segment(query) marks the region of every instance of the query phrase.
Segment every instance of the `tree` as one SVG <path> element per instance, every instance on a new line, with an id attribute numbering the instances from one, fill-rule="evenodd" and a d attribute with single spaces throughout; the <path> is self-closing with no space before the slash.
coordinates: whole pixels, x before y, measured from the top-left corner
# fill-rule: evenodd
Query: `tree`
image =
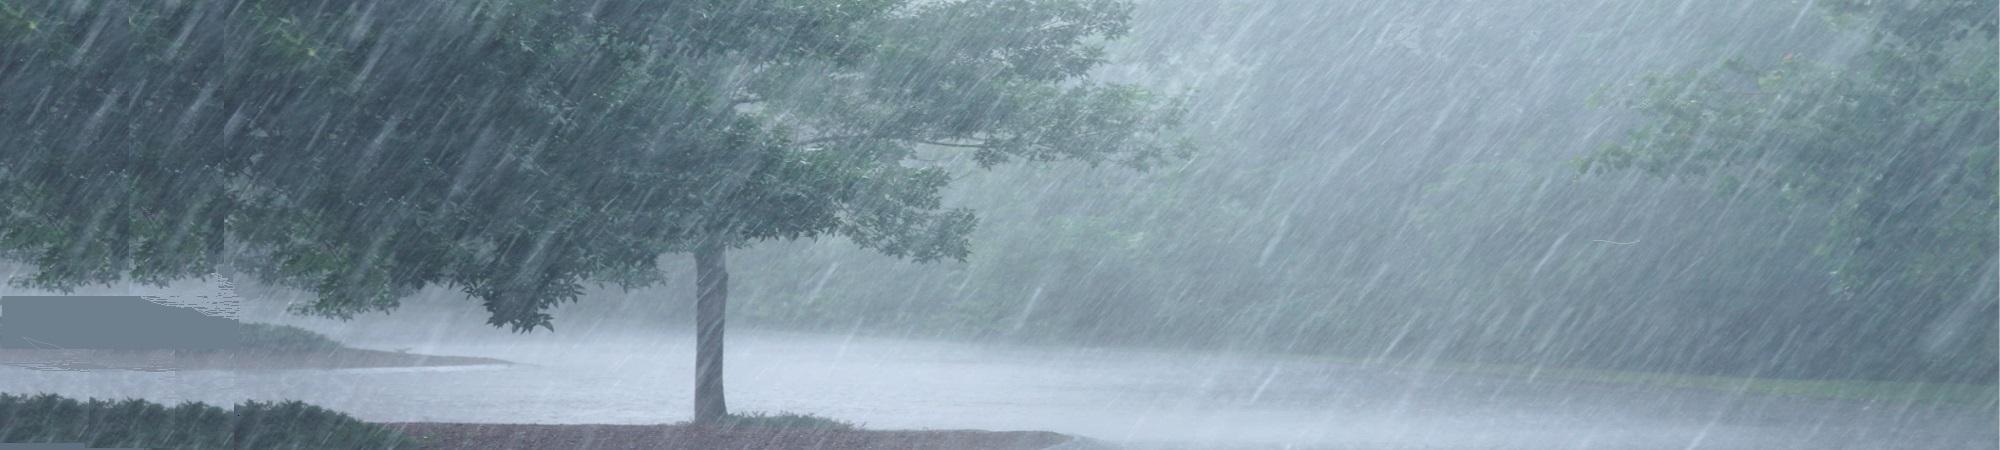
<path id="1" fill-rule="evenodd" d="M 2 2 L 9 143 L 0 170 L 9 210 L 0 220 L 0 240 L 8 258 L 33 262 L 41 270 L 21 284 L 59 290 L 122 279 L 157 284 L 218 269 L 225 237 L 235 239 L 259 279 L 312 291 L 319 297 L 300 311 L 340 317 L 395 307 L 399 297 L 429 284 L 454 285 L 487 304 L 495 325 L 550 326 L 541 308 L 577 298 L 586 279 L 641 283 L 659 249 L 636 244 L 685 241 L 688 226 L 665 213 L 690 207 L 698 192 L 738 173 L 732 165 L 783 156 L 713 93 L 723 71 L 780 58 L 842 58 L 846 25 L 882 8 L 884 2 L 734 1 L 565 3 L 524 0 L 469 2 L 360 2 L 352 4 L 277 0 L 252 2 L 110 3 L 22 6 Z"/>
<path id="2" fill-rule="evenodd" d="M 369 57 L 350 64 L 378 72 L 356 80 L 360 97 L 335 103 L 377 114 L 376 121 L 343 133 L 361 138 L 351 145 L 307 146 L 281 182 L 255 194 L 253 204 L 273 206 L 244 213 L 269 233 L 244 235 L 244 241 L 265 252 L 266 278 L 317 292 L 307 311 L 336 316 L 394 308 L 398 298 L 425 285 L 457 286 L 492 312 L 489 323 L 522 331 L 553 325 L 541 310 L 577 298 L 589 280 L 644 285 L 661 246 L 690 243 L 689 212 L 701 209 L 699 193 L 725 181 L 771 182 L 768 178 L 741 179 L 743 166 L 760 166 L 784 155 L 756 125 L 735 115 L 716 87 L 732 69 L 790 58 L 842 59 L 853 45 L 842 43 L 848 26 L 880 2 L 771 1 L 609 2 L 588 5 L 526 1 L 500 2 L 467 11 L 357 17 L 349 21 L 376 21 L 380 37 L 346 52 Z M 349 26 L 333 23 L 322 26 L 330 35 Z"/>
<path id="3" fill-rule="evenodd" d="M 564 252 L 554 274 L 514 277 L 536 237 L 553 231 L 577 205 L 517 204 L 553 189 L 595 189 L 584 193 L 628 192 L 674 174 L 618 172 L 642 146 L 735 140 L 753 132 L 697 88 L 733 63 L 843 53 L 842 28 L 880 3 L 787 1 L 603 2 L 586 6 L 533 0 L 353 3 L 268 0 L 238 4 L 215 2 L 49 4 L 28 6 L 0 2 L 7 103 L 7 152 L 0 168 L 9 208 L 0 235 L 7 257 L 36 263 L 41 272 L 20 282 L 56 290 L 122 278 L 155 283 L 207 272 L 218 265 L 225 236 L 237 240 L 263 279 L 313 290 L 326 300 L 307 308 L 331 316 L 394 307 L 397 295 L 430 284 L 457 284 L 505 309 L 517 297 L 560 302 L 584 275 L 634 259 L 609 257 L 624 245 Z M 633 223 L 582 218 L 594 227 Z"/>
<path id="4" fill-rule="evenodd" d="M 969 211 L 943 208 L 939 193 L 951 180 L 942 167 L 925 164 L 927 152 L 964 151 L 986 168 L 1012 160 L 1113 161 L 1139 167 L 1188 150 L 1189 144 L 1175 135 L 1182 110 L 1133 86 L 1087 82 L 1088 70 L 1104 62 L 1096 42 L 1123 34 L 1130 6 L 1116 1 L 1011 1 L 927 2 L 880 14 L 863 29 L 877 45 L 855 59 L 798 59 L 737 70 L 747 74 L 727 91 L 742 115 L 774 133 L 753 145 L 776 153 L 762 159 L 715 157 L 725 178 L 712 181 L 695 206 L 670 213 L 682 230 L 654 237 L 659 248 L 693 253 L 697 269 L 697 339 L 696 422 L 714 421 L 727 415 L 722 385 L 723 334 L 727 304 L 726 250 L 766 240 L 840 236 L 889 255 L 924 261 L 968 256 L 967 239 L 975 220 Z M 742 151 L 743 140 L 717 150 L 724 154 Z"/>
<path id="5" fill-rule="evenodd" d="M 580 283 L 595 278 L 643 285 L 658 253 L 692 253 L 698 267 L 696 421 L 709 423 L 727 415 L 721 384 L 724 316 L 727 308 L 726 250 L 766 240 L 841 236 L 889 255 L 924 260 L 967 257 L 966 239 L 974 220 L 969 211 L 943 208 L 938 193 L 951 179 L 944 169 L 922 164 L 924 148 L 965 150 L 988 167 L 1011 159 L 1113 161 L 1139 166 L 1189 148 L 1174 133 L 1181 110 L 1132 86 L 1087 83 L 1084 76 L 1103 59 L 1094 41 L 1122 34 L 1130 5 L 1113 1 L 1007 1 L 859 3 L 837 8 L 798 6 L 803 22 L 828 31 L 829 43 L 809 45 L 799 31 L 768 34 L 785 38 L 743 45 L 748 51 L 649 60 L 643 54 L 633 57 L 657 72 L 631 71 L 608 77 L 612 100 L 601 105 L 584 96 L 562 96 L 576 111 L 551 122 L 577 127 L 522 135 L 535 139 L 518 173 L 504 173 L 504 189 L 473 209 L 500 213 L 447 223 L 476 224 L 486 230 L 531 216 L 542 219 L 475 242 L 487 246 L 481 265 L 456 270 L 452 282 L 486 303 L 491 323 L 524 331 L 552 325 L 545 309 L 578 296 Z M 364 258 L 307 265 L 316 280 L 350 267 L 401 267 Z M 325 284 L 317 308 L 334 312 L 369 305 L 364 296 L 327 296 L 339 284 Z M 461 232 L 376 245 L 389 249 L 423 248 L 427 242 L 464 242 Z M 363 237 L 400 234 L 405 227 L 391 225 L 344 238 L 304 242 L 361 242 Z M 363 194 L 360 198 L 393 198 L 402 203 L 423 196 Z M 370 211 L 335 211 L 328 222 Z M 400 192 L 452 192 L 447 185 Z M 711 30 L 689 36 L 745 33 L 739 30 Z M 385 179 L 426 179 L 420 175 L 398 174 Z M 353 168 L 338 167 L 321 173 L 356 173 Z M 382 269 L 381 278 L 406 271 Z"/>
<path id="6" fill-rule="evenodd" d="M 1824 356 L 1906 362 L 1867 370 L 1869 376 L 1900 376 L 1941 371 L 1991 379 L 1992 359 L 1958 356 L 1995 353 L 1995 336 L 1989 319 L 1996 313 L 1994 282 L 1996 243 L 1996 141 L 2000 141 L 2000 115 L 1996 115 L 1996 21 L 1989 1 L 1884 2 L 1857 0 L 1828 3 L 1832 17 L 1865 33 L 1868 46 L 1846 61 L 1819 62 L 1789 55 L 1778 62 L 1731 60 L 1714 69 L 1648 79 L 1631 106 L 1648 118 L 1626 143 L 1607 148 L 1582 161 L 1586 171 L 1637 169 L 1665 177 L 1697 177 L 1718 180 L 1725 191 L 1768 188 L 1800 202 L 1832 209 L 1832 237 L 1819 251 L 1837 265 L 1839 288 L 1826 316 L 1847 330 Z"/>
<path id="7" fill-rule="evenodd" d="M 653 281 L 659 254 L 692 252 L 701 270 L 697 421 L 712 421 L 727 414 L 720 393 L 722 316 L 726 309 L 725 250 L 764 240 L 843 236 L 884 253 L 922 260 L 964 258 L 973 215 L 941 206 L 938 193 L 951 174 L 920 163 L 925 148 L 967 149 L 986 166 L 1012 159 L 1114 161 L 1140 165 L 1187 147 L 1172 135 L 1180 110 L 1133 87 L 1086 82 L 1087 71 L 1103 61 L 1095 43 L 1122 33 L 1130 6 L 1106 0 L 1008 0 L 949 2 L 758 0 L 564 2 L 495 0 L 465 3 L 365 2 L 337 7 L 322 2 L 267 0 L 236 7 L 220 2 L 104 4 L 83 8 L 5 6 L 5 50 L 17 62 L 0 74 L 37 84 L 9 84 L 10 115 L 24 138 L 0 177 L 31 189 L 8 189 L 10 216 L 2 229 L 9 257 L 39 263 L 38 285 L 57 288 L 128 277 L 153 283 L 186 276 L 219 256 L 197 265 L 141 270 L 128 264 L 166 264 L 194 251 L 117 253 L 127 243 L 234 240 L 245 270 L 263 281 L 310 290 L 317 297 L 298 311 L 339 317 L 396 307 L 399 298 L 425 285 L 453 285 L 484 304 L 491 324 L 523 332 L 554 326 L 544 310 L 579 297 L 586 281 L 640 286 Z M 121 114 L 125 135 L 162 138 L 191 133 L 204 139 L 143 146 L 106 138 L 71 144 L 71 124 L 93 125 L 90 105 Z M 182 226 L 127 228 L 136 222 L 64 210 L 81 193 L 99 195 L 93 204 L 140 210 Z M 201 189 L 147 189 L 136 183 L 102 186 L 79 181 L 104 177 L 196 183 Z M 75 94 L 61 103 L 42 102 L 32 87 Z M 79 248 L 113 261 L 79 269 Z M 117 58 L 85 57 L 96 47 L 129 49 Z M 81 172 L 76 151 L 108 160 Z M 119 92 L 170 93 L 137 101 Z M 195 158 L 154 157 L 155 152 L 185 152 Z M 193 168 L 228 177 L 187 177 Z M 158 67 L 126 66 L 139 55 Z M 130 147 L 145 159 L 105 151 Z M 92 69 L 117 76 L 75 76 Z"/>

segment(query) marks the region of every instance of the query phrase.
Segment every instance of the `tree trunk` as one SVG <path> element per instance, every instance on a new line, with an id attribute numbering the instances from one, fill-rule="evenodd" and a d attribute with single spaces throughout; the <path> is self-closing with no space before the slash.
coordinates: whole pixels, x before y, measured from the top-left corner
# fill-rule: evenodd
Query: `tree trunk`
<path id="1" fill-rule="evenodd" d="M 228 278 L 231 267 L 225 262 L 227 233 L 226 218 L 231 211 L 230 199 L 223 197 L 221 206 L 211 212 L 208 237 L 204 245 L 209 265 L 210 273 Z"/>
<path id="2" fill-rule="evenodd" d="M 725 263 L 725 248 L 718 244 L 704 244 L 693 253 L 696 261 L 697 295 L 696 313 L 697 339 L 695 391 L 695 423 L 702 424 L 717 423 L 727 415 L 723 384 L 724 327 L 727 302 L 728 275 Z"/>

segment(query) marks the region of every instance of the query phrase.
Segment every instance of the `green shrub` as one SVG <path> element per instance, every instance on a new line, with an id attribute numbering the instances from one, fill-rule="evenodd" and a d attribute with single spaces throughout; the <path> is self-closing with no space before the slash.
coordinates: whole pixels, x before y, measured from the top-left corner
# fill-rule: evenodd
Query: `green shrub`
<path id="1" fill-rule="evenodd" d="M 377 449 L 416 448 L 416 444 L 391 430 L 357 420 L 340 413 L 295 401 L 278 403 L 246 402 L 229 410 L 192 401 L 171 407 L 136 399 L 116 401 L 92 399 L 83 402 L 51 394 L 31 396 L 0 394 L 0 443 L 86 443 L 89 447 L 191 449 L 239 448 L 276 449 Z"/>

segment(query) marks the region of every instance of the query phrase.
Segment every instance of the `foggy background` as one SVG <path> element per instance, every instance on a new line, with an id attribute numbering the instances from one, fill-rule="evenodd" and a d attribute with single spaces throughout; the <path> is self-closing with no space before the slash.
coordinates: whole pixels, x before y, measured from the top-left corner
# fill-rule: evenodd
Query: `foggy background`
<path id="1" fill-rule="evenodd" d="M 1879 254 L 1852 249 L 1853 229 L 1837 228 L 1856 211 L 1722 173 L 1589 170 L 1587 162 L 1660 121 L 1628 106 L 1656 94 L 1650 78 L 1718 72 L 1729 59 L 1759 67 L 1813 60 L 1831 67 L 1867 61 L 1868 31 L 1829 21 L 1826 1 L 1743 0 L 1141 0 L 1124 38 L 1108 43 L 1109 62 L 1091 77 L 1185 96 L 1199 152 L 1141 171 L 1074 161 L 983 168 L 972 152 L 926 147 L 887 166 L 938 164 L 949 170 L 944 206 L 978 212 L 966 261 L 915 263 L 838 238 L 764 242 L 729 252 L 729 400 L 737 411 L 791 411 L 856 422 L 872 429 L 1044 430 L 1148 448 L 1994 448 L 2000 295 L 1992 237 L 1954 240 L 1961 227 L 1990 225 L 2000 205 L 1958 201 L 1973 225 L 1946 222 L 1934 209 L 1887 215 L 1897 234 L 1867 244 L 1969 247 L 1939 258 L 1948 266 L 1915 283 L 1875 283 L 1843 272 Z M 0 391 L 230 404 L 244 399 L 300 399 L 365 420 L 519 424 L 664 424 L 688 417 L 695 352 L 695 262 L 680 247 L 660 259 L 663 282 L 638 289 L 600 285 L 550 310 L 553 328 L 517 333 L 487 323 L 501 311 L 532 319 L 547 298 L 488 290 L 509 303 L 491 311 L 442 276 L 388 313 L 367 312 L 347 321 L 290 314 L 314 294 L 259 284 L 253 275 L 235 279 L 244 321 L 295 324 L 364 351 L 491 358 L 516 364 L 273 371 L 47 373 L 0 366 Z M 305 238 L 280 230 L 272 241 L 317 258 L 316 238 L 372 248 L 312 261 L 292 283 L 377 275 L 401 267 L 373 258 L 395 229 L 356 211 L 355 217 L 312 218 L 362 224 Z M 411 46 L 391 56 L 385 74 L 478 64 L 446 47 Z M 566 220 L 568 210 L 505 204 L 466 216 L 526 229 Z M 67 295 L 175 295 L 214 289 L 184 278 L 165 287 L 92 284 Z M 457 175 L 506 189 L 532 169 L 470 162 Z M 491 144 L 475 133 L 407 132 L 410 147 Z M 489 279 L 525 279 L 546 239 L 525 257 L 495 256 Z M 175 240 L 212 226 L 222 237 L 228 210 L 187 214 Z M 433 79 L 355 78 L 354 85 L 437 95 L 422 84 Z M 1967 160 L 1989 164 L 1997 123 L 1973 132 Z M 368 290 L 406 280 L 357 281 L 339 306 L 368 310 Z M 625 242 L 592 242 L 573 255 L 637 251 L 641 262 L 660 248 L 616 248 Z M 721 164 L 693 164 L 689 184 L 736 173 Z M 1914 247 L 1889 269 L 1932 269 Z M 1932 153 L 1958 152 L 1930 141 L 1888 141 Z M 0 265 L 0 275 L 21 278 L 36 272 L 23 264 Z M 355 173 L 425 174 L 364 164 Z M 51 295 L 12 283 L 0 295 Z M 61 262 L 97 276 L 89 257 Z M 1948 257 L 1986 251 L 1972 268 Z M 431 106 L 430 97 L 385 95 L 384 98 Z M 1945 169 L 1895 179 L 1918 185 Z M 298 100 L 300 110 L 348 105 Z M 220 129 L 234 113 L 204 116 Z"/>
<path id="2" fill-rule="evenodd" d="M 969 261 L 919 264 L 882 256 L 840 240 L 763 243 L 734 255 L 733 323 L 760 328 L 884 336 L 1298 353 L 1394 362 L 1457 361 L 1761 376 L 1991 382 L 1995 373 L 1993 282 L 1988 276 L 1965 298 L 1846 298 L 1836 294 L 1834 263 L 1820 253 L 1830 211 L 1759 189 L 1726 190 L 1711 178 L 1655 178 L 1637 171 L 1584 174 L 1576 160 L 1623 139 L 1634 115 L 1614 105 L 1644 75 L 1699 69 L 1726 58 L 1843 60 L 1856 52 L 1866 36 L 1834 29 L 1811 3 L 1688 0 L 1493 2 L 1423 1 L 1388 2 L 1280 2 L 1149 1 L 1141 4 L 1133 36 L 1116 44 L 1108 75 L 1190 94 L 1205 149 L 1189 160 L 1145 173 L 1073 163 L 977 170 L 968 156 L 958 163 L 947 203 L 981 212 Z M 668 283 L 631 292 L 606 287 L 555 311 L 557 333 L 603 328 L 666 329 L 692 323 L 693 264 L 678 254 L 664 258 Z M 484 312 L 452 291 L 431 289 L 396 313 L 409 319 L 474 327 Z M 357 320 L 405 320 L 373 314 Z"/>

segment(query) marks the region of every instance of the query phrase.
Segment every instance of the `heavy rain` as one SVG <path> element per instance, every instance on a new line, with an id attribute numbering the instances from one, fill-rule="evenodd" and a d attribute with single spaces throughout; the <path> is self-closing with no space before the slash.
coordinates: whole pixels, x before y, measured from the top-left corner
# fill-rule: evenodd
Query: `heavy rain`
<path id="1" fill-rule="evenodd" d="M 75 442 L 97 448 L 486 449 L 2000 449 L 2000 79 L 2000 1 L 1978 0 L 0 0 L 0 377 L 0 449 Z"/>

